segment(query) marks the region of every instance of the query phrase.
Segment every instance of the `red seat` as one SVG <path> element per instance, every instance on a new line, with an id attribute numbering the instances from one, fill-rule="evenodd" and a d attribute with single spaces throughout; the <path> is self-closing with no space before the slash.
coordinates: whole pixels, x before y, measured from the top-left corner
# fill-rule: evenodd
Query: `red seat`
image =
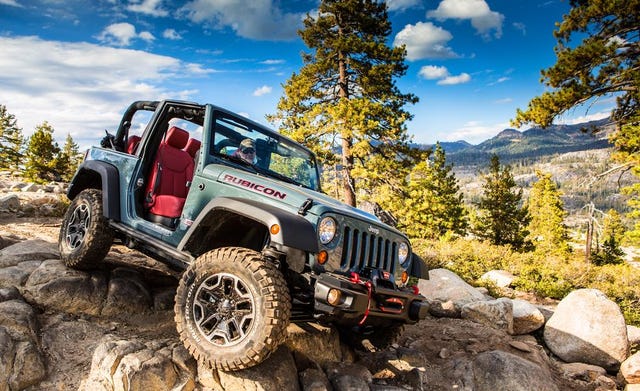
<path id="1" fill-rule="evenodd" d="M 169 222 L 180 216 L 189 189 L 190 181 L 193 176 L 194 162 L 189 153 L 183 150 L 189 138 L 188 132 L 175 126 L 170 128 L 160 145 L 147 183 L 145 205 L 148 211 L 150 220 L 172 226 Z"/>
<path id="2" fill-rule="evenodd" d="M 135 154 L 136 149 L 141 139 L 141 137 L 136 135 L 133 135 L 128 137 L 127 141 L 127 145 L 125 151 L 129 154 Z"/>
<path id="3" fill-rule="evenodd" d="M 186 148 L 185 146 L 184 150 L 189 153 L 192 158 L 195 158 L 196 154 L 201 146 L 201 142 L 199 140 L 192 138 L 190 138 L 187 143 Z"/>

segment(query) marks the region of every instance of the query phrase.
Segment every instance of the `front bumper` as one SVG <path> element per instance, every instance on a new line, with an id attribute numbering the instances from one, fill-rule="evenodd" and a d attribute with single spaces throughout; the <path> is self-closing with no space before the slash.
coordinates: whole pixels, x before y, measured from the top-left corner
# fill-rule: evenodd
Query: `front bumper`
<path id="1" fill-rule="evenodd" d="M 404 290 L 396 288 L 393 284 L 384 284 L 375 280 L 355 281 L 344 276 L 331 273 L 321 273 L 315 281 L 314 300 L 315 317 L 345 324 L 360 324 L 364 319 L 365 324 L 373 324 L 386 320 L 407 323 L 414 323 L 427 317 L 429 308 L 428 302 L 423 296 L 414 294 L 412 290 Z M 327 299 L 331 289 L 339 290 L 341 299 L 337 304 L 331 305 Z"/>

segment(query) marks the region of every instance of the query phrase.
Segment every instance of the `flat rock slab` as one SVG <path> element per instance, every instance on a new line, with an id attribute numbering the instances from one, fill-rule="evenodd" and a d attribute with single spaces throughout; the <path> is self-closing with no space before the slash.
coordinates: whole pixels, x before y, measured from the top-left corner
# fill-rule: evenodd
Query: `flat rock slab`
<path id="1" fill-rule="evenodd" d="M 3 268 L 16 265 L 25 261 L 42 261 L 48 259 L 55 259 L 59 258 L 59 253 L 57 248 L 57 244 L 38 239 L 34 239 L 16 243 L 0 250 L 0 268 Z"/>

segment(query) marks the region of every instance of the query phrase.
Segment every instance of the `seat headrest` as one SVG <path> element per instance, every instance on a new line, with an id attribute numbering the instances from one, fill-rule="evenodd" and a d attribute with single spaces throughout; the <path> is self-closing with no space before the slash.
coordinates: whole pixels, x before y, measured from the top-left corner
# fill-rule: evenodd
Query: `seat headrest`
<path id="1" fill-rule="evenodd" d="M 190 157 L 195 157 L 195 155 L 199 149 L 202 143 L 198 140 L 193 138 L 190 138 L 187 143 L 185 150 L 186 151 L 192 156 Z"/>
<path id="2" fill-rule="evenodd" d="M 184 148 L 189 138 L 189 133 L 185 130 L 182 129 L 175 126 L 172 126 L 167 133 L 165 143 L 175 148 L 180 149 Z"/>

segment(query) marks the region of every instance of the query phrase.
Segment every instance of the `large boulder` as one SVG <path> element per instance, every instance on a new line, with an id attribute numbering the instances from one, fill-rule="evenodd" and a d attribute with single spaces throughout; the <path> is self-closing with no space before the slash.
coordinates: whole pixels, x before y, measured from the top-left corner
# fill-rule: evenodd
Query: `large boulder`
<path id="1" fill-rule="evenodd" d="M 446 303 L 451 302 L 459 314 L 463 306 L 469 303 L 486 300 L 485 296 L 475 288 L 467 283 L 456 274 L 449 270 L 440 268 L 441 269 L 434 269 L 429 271 L 429 280 L 420 280 L 418 286 L 421 294 L 431 301 Z"/>
<path id="2" fill-rule="evenodd" d="M 640 384 L 640 352 L 637 352 L 624 361 L 621 366 L 620 371 L 620 376 L 624 379 L 625 383 L 632 384 Z"/>
<path id="3" fill-rule="evenodd" d="M 513 306 L 510 299 L 502 298 L 497 300 L 485 301 L 480 301 L 467 304 L 461 308 L 461 317 L 484 325 L 490 327 L 505 331 L 509 334 L 513 334 Z"/>
<path id="4" fill-rule="evenodd" d="M 186 391 L 195 390 L 195 361 L 190 358 L 181 344 L 170 340 L 161 340 L 150 342 L 145 342 L 138 340 L 119 340 L 112 336 L 106 336 L 97 348 L 94 353 L 89 374 L 80 384 L 79 390 L 84 391 L 175 390 Z"/>
<path id="5" fill-rule="evenodd" d="M 546 344 L 552 352 L 565 362 L 582 362 L 600 366 L 610 371 L 616 371 L 629 354 L 629 345 L 625 321 L 618 305 L 611 301 L 600 291 L 593 289 L 581 289 L 572 292 L 559 303 L 554 314 L 545 325 L 544 338 Z"/>
<path id="6" fill-rule="evenodd" d="M 40 261 L 48 259 L 54 259 L 59 257 L 59 253 L 57 248 L 57 244 L 48 242 L 40 239 L 33 239 L 16 243 L 0 250 L 0 268 L 17 265 L 18 264 L 25 261 Z"/>
<path id="7" fill-rule="evenodd" d="M 506 288 L 510 286 L 516 278 L 514 275 L 507 271 L 503 270 L 492 270 L 487 272 L 480 277 L 480 281 L 485 281 L 495 285 L 497 287 L 502 288 Z"/>
<path id="8" fill-rule="evenodd" d="M 0 390 L 20 390 L 36 384 L 46 376 L 45 362 L 40 352 L 38 345 L 37 335 L 39 331 L 35 312 L 32 307 L 19 298 L 0 302 Z"/>
<path id="9" fill-rule="evenodd" d="M 526 301 L 519 299 L 512 300 L 513 310 L 513 335 L 522 335 L 530 333 L 541 328 L 545 323 L 545 318 L 541 311 L 534 305 Z"/>
<path id="10" fill-rule="evenodd" d="M 448 375 L 453 381 L 453 387 L 464 390 L 485 391 L 505 390 L 514 391 L 557 391 L 558 389 L 548 368 L 542 366 L 513 354 L 498 350 L 491 350 L 480 353 L 473 358 L 461 358 L 455 359 L 451 362 Z"/>

